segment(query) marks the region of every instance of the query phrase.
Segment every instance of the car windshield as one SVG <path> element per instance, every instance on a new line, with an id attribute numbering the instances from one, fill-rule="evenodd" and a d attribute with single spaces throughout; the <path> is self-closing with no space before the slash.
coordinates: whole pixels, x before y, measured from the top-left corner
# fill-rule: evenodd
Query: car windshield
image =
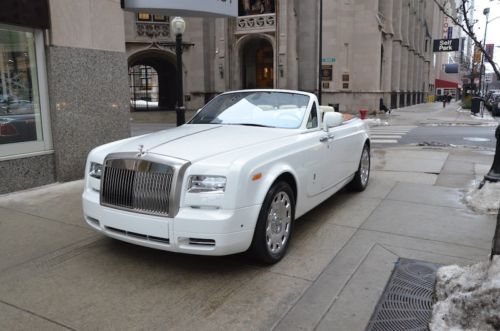
<path id="1" fill-rule="evenodd" d="M 256 91 L 250 91 L 246 92 L 242 92 L 223 94 L 218 96 L 211 101 L 189 122 L 192 124 L 208 124 L 241 125 L 281 128 L 296 128 L 300 127 L 306 111 L 309 101 L 309 97 L 303 94 L 284 92 Z"/>

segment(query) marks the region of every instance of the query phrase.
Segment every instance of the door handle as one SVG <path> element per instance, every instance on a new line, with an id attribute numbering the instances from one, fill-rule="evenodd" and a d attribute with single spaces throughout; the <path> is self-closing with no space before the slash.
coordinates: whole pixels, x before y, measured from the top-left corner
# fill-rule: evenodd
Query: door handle
<path id="1" fill-rule="evenodd" d="M 333 141 L 334 137 L 334 135 L 332 134 L 327 134 L 327 135 L 320 138 L 320 142 L 329 142 Z"/>

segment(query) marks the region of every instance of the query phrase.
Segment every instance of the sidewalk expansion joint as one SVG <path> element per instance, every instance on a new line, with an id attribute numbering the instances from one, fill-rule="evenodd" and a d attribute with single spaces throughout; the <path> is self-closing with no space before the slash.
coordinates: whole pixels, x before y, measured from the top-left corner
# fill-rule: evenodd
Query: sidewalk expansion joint
<path id="1" fill-rule="evenodd" d="M 360 231 L 363 231 L 379 233 L 395 236 L 406 238 L 409 238 L 419 240 L 432 242 L 449 245 L 454 245 L 460 247 L 471 248 L 476 249 L 487 252 L 490 252 L 490 249 L 485 249 L 485 248 L 468 245 L 461 244 L 453 242 L 450 242 L 438 240 L 419 237 L 414 236 L 404 235 L 398 233 L 394 233 L 390 232 L 371 229 L 363 228 L 360 229 Z"/>
<path id="2" fill-rule="evenodd" d="M 398 254 L 394 253 L 378 243 L 375 243 L 369 248 L 364 256 L 351 273 L 347 280 L 343 284 L 333 299 L 325 313 L 321 317 L 321 318 L 317 323 L 313 329 L 314 331 L 321 324 L 324 319 L 329 313 L 339 297 L 340 297 L 345 289 L 351 281 L 354 276 L 358 271 L 360 267 L 364 264 L 368 257 L 375 247 L 379 247 L 385 250 L 394 255 L 399 257 Z"/>
<path id="3" fill-rule="evenodd" d="M 15 305 L 0 299 L 0 303 L 4 303 L 3 304 L 21 311 L 47 321 L 51 323 L 59 326 L 68 330 L 76 331 L 77 330 L 61 323 L 41 315 L 31 311 Z"/>
<path id="4" fill-rule="evenodd" d="M 35 218 L 52 222 L 56 222 L 56 223 L 69 226 L 76 227 L 81 229 L 90 230 L 89 226 L 84 225 L 79 225 L 70 223 L 66 223 L 66 222 L 50 218 L 38 215 L 24 211 L 2 206 L 0 206 L 0 209 L 4 209 L 10 211 L 34 217 Z M 82 217 L 82 224 L 83 224 L 83 215 Z"/>

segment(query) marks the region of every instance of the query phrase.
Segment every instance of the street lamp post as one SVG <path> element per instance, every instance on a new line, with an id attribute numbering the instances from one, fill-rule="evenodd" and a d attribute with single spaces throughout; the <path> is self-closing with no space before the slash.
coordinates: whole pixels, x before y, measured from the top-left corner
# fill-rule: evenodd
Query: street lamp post
<path id="1" fill-rule="evenodd" d="M 485 176 L 483 180 L 480 185 L 480 189 L 486 181 L 491 182 L 500 182 L 500 123 L 496 129 L 495 133 L 495 137 L 497 141 L 496 146 L 493 164 L 489 172 Z M 496 17 L 491 20 L 488 20 L 490 9 L 486 7 L 483 11 L 483 13 L 486 17 L 486 23 L 483 44 L 483 49 L 485 48 L 486 42 L 487 31 L 488 23 L 500 17 Z M 482 54 L 481 60 L 480 75 L 479 90 L 481 93 L 482 68 L 484 64 L 484 54 Z M 498 239 L 497 234 L 500 233 L 499 226 L 498 228 L 499 223 L 497 223 L 497 227 L 496 231 L 495 240 L 497 243 Z M 494 245 L 497 245 L 495 242 Z"/>
<path id="2" fill-rule="evenodd" d="M 484 54 L 481 54 L 481 62 L 479 70 L 479 83 L 478 92 L 480 96 L 482 93 L 482 84 L 483 74 L 484 58 Z M 484 8 L 483 13 L 486 17 L 486 22 L 484 36 L 482 44 L 483 44 L 483 50 L 485 47 L 486 43 L 487 29 L 489 21 L 488 20 L 490 9 L 490 8 L 486 7 L 488 8 Z"/>
<path id="3" fill-rule="evenodd" d="M 185 122 L 185 110 L 183 100 L 183 85 L 182 62 L 182 35 L 185 31 L 186 27 L 186 24 L 183 18 L 179 17 L 174 17 L 171 22 L 171 26 L 172 34 L 175 35 L 176 41 L 176 63 L 177 71 L 176 69 L 177 92 L 176 114 L 177 118 L 177 126 L 183 125 Z"/>

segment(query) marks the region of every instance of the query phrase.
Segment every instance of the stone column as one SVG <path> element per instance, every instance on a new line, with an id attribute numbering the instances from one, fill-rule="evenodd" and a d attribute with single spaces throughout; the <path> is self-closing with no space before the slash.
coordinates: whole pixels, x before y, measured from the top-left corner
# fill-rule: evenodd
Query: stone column
<path id="1" fill-rule="evenodd" d="M 394 35 L 392 17 L 393 19 L 393 0 L 380 0 L 379 9 L 384 18 L 383 37 L 383 42 L 384 56 L 382 60 L 382 85 L 381 87 L 385 104 L 390 106 L 390 93 L 391 89 L 392 69 L 392 56 L 393 44 L 392 40 Z"/>
<path id="2" fill-rule="evenodd" d="M 81 178 L 84 173 L 86 156 L 91 149 L 102 144 L 129 136 L 129 93 L 127 65 L 127 55 L 125 51 L 124 15 L 119 3 L 110 1 L 93 1 L 91 7 L 87 1 L 87 11 L 81 11 L 74 1 L 50 0 L 51 28 L 51 39 L 46 46 L 48 85 L 50 105 L 50 115 L 54 150 L 56 175 L 56 181 L 68 181 Z M 79 18 L 74 21 L 68 18 Z"/>
<path id="3" fill-rule="evenodd" d="M 409 40 L 408 36 L 409 28 L 409 17 L 410 11 L 409 4 L 409 0 L 402 0 L 401 23 L 402 46 L 401 53 L 401 62 L 400 79 L 401 97 L 403 98 L 403 102 L 400 102 L 400 104 L 405 106 L 407 105 L 407 101 L 405 93 L 408 91 L 408 70 L 409 48 Z"/>
<path id="4" fill-rule="evenodd" d="M 391 89 L 392 93 L 396 93 L 395 107 L 399 107 L 399 93 L 401 89 L 400 85 L 401 71 L 401 53 L 402 43 L 401 26 L 401 22 L 402 2 L 398 0 L 393 2 L 393 6 L 392 23 L 394 35 L 392 41 L 392 61 L 391 84 Z M 394 107 L 394 104 L 391 106 Z"/>
<path id="5" fill-rule="evenodd" d="M 283 66 L 284 74 L 284 79 L 286 80 L 287 88 L 294 89 L 298 89 L 298 62 L 297 43 L 301 41 L 297 34 L 297 20 L 299 16 L 295 15 L 296 10 L 296 6 L 295 1 L 291 1 L 287 11 L 287 17 L 288 21 L 287 28 L 286 44 L 288 48 L 287 51 L 287 58 L 286 65 Z"/>

